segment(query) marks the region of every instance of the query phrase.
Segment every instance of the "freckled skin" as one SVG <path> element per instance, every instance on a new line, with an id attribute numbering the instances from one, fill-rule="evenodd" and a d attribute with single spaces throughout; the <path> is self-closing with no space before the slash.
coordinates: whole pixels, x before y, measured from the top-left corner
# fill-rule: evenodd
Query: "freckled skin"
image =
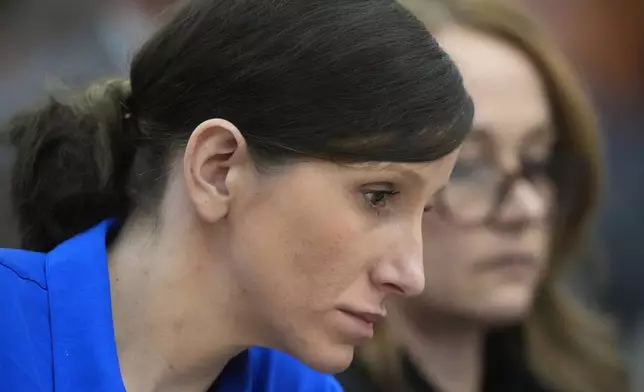
<path id="1" fill-rule="evenodd" d="M 248 347 L 260 346 L 278 349 L 325 373 L 342 372 L 352 361 L 354 347 L 369 340 L 374 330 L 364 314 L 382 314 L 385 299 L 393 294 L 411 296 L 420 294 L 424 287 L 421 231 L 424 212 L 434 203 L 436 192 L 446 184 L 458 155 L 458 149 L 436 161 L 412 164 L 379 162 L 343 165 L 319 160 L 300 161 L 258 168 L 239 129 L 225 119 L 209 119 L 198 125 L 171 171 L 157 221 L 144 216 L 123 228 L 109 255 L 111 287 L 116 340 L 125 383 L 131 389 L 151 388 L 150 383 L 173 385 L 193 384 L 195 390 L 204 390 L 230 359 Z M 169 363 L 176 370 L 167 372 Z"/>
<path id="2" fill-rule="evenodd" d="M 457 152 L 438 161 L 425 164 L 392 164 L 384 169 L 339 166 L 331 163 L 312 162 L 295 164 L 281 173 L 265 175 L 255 182 L 254 190 L 239 198 L 231 208 L 228 219 L 235 224 L 229 236 L 234 280 L 240 284 L 239 293 L 249 305 L 248 313 L 253 314 L 268 342 L 275 348 L 296 354 L 317 368 L 332 371 L 341 370 L 350 363 L 356 341 L 347 336 L 339 324 L 337 307 L 343 305 L 381 309 L 384 297 L 392 293 L 388 285 L 398 285 L 411 294 L 417 294 L 423 286 L 420 233 L 423 211 L 435 192 L 447 182 Z M 367 204 L 363 191 L 383 182 L 393 182 L 400 190 L 400 194 L 379 210 Z M 402 170 L 414 171 L 422 181 L 401 181 L 397 173 Z M 249 177 L 245 183 L 254 183 Z"/>

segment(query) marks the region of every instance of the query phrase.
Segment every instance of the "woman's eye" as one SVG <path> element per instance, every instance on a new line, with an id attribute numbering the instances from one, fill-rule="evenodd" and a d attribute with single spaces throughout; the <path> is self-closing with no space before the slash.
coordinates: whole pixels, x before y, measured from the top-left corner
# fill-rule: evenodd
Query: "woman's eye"
<path id="1" fill-rule="evenodd" d="M 536 179 L 543 178 L 548 176 L 548 166 L 550 162 L 547 160 L 531 160 L 525 159 L 523 163 L 523 170 L 524 174 L 527 178 L 531 180 Z"/>
<path id="2" fill-rule="evenodd" d="M 397 194 L 399 192 L 392 190 L 379 190 L 375 191 L 368 191 L 364 193 L 364 197 L 369 205 L 374 208 L 381 208 L 386 206 L 389 198 Z"/>

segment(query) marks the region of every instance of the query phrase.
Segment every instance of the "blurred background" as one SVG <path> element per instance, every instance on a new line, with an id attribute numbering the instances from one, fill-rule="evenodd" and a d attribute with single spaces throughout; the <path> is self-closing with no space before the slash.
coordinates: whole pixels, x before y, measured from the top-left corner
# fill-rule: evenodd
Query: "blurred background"
<path id="1" fill-rule="evenodd" d="M 596 108 L 601 127 L 606 163 L 606 187 L 594 231 L 571 283 L 581 297 L 597 308 L 614 316 L 618 323 L 625 355 L 632 371 L 635 391 L 644 391 L 644 2 L 637 0 L 508 0 L 520 4 L 546 29 L 568 57 L 584 82 Z M 46 93 L 63 87 L 70 88 L 85 86 L 94 79 L 127 74 L 127 64 L 133 52 L 154 28 L 156 17 L 174 0 L 0 0 L 0 123 L 4 122 L 19 109 L 42 100 Z M 0 247 L 14 247 L 18 245 L 7 195 L 9 187 L 8 171 L 12 160 L 12 151 L 0 144 Z"/>

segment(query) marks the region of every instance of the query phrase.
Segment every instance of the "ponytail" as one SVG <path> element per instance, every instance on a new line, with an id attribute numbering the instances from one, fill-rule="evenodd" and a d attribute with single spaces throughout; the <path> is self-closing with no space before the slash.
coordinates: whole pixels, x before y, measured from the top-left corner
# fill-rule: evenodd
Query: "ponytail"
<path id="1" fill-rule="evenodd" d="M 135 154 L 138 137 L 132 116 L 126 109 L 130 91 L 129 81 L 113 80 L 102 84 L 93 85 L 83 93 L 66 102 L 53 98 L 43 107 L 20 114 L 10 121 L 8 129 L 9 137 L 16 150 L 16 158 L 12 173 L 11 199 L 18 218 L 22 249 L 46 252 L 62 242 L 107 218 L 126 218 L 130 211 L 130 200 L 127 190 L 128 178 Z"/>

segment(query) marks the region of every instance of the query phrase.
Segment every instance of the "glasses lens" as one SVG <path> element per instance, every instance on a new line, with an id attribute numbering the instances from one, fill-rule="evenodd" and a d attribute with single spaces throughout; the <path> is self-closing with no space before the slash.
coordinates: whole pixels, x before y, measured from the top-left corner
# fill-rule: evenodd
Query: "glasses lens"
<path id="1" fill-rule="evenodd" d="M 475 179 L 452 181 L 445 189 L 442 196 L 446 207 L 452 217 L 456 220 L 470 222 L 483 220 L 489 215 L 496 204 L 500 185 L 499 176 L 489 172 L 485 175 Z"/>

